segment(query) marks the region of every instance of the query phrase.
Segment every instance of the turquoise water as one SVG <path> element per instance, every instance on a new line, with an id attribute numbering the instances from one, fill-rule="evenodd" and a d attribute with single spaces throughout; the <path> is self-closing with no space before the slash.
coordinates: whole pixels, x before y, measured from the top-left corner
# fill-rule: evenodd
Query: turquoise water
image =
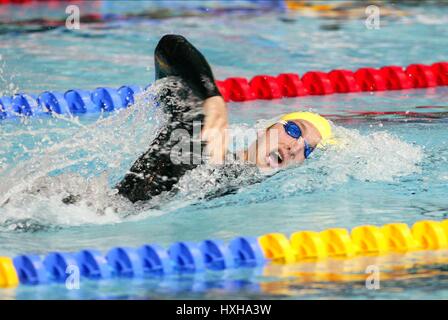
<path id="1" fill-rule="evenodd" d="M 53 251 L 76 251 L 82 248 L 108 249 L 117 245 L 138 246 L 144 243 L 158 243 L 165 246 L 180 240 L 198 241 L 210 238 L 229 240 L 240 235 L 257 236 L 270 232 L 290 233 L 300 230 L 321 230 L 333 227 L 349 228 L 364 224 L 380 225 L 391 222 L 412 223 L 426 218 L 439 220 L 447 217 L 448 146 L 446 128 L 448 121 L 447 87 L 433 89 L 311 97 L 229 104 L 231 128 L 243 131 L 257 126 L 257 120 L 268 119 L 285 112 L 308 109 L 327 115 L 332 122 L 340 145 L 317 151 L 305 165 L 280 172 L 258 184 L 244 187 L 238 193 L 207 201 L 196 200 L 204 193 L 205 179 L 197 169 L 182 186 L 185 191 L 169 202 L 161 200 L 158 210 L 134 207 L 118 199 L 112 194 L 110 186 L 122 177 L 131 164 L 148 146 L 161 116 L 141 99 L 133 107 L 118 113 L 99 116 L 17 119 L 0 122 L 0 255 L 12 256 L 30 252 L 44 254 Z M 145 85 L 153 81 L 153 50 L 160 36 L 166 33 L 181 33 L 190 39 L 208 58 L 217 78 L 288 72 L 303 73 L 310 70 L 354 69 L 365 66 L 402 65 L 447 61 L 447 25 L 448 7 L 404 7 L 409 16 L 398 18 L 383 18 L 381 30 L 366 30 L 363 20 L 334 21 L 275 11 L 251 14 L 239 12 L 224 15 L 82 25 L 82 30 L 74 32 L 59 28 L 42 32 L 0 32 L 0 93 L 31 92 L 77 88 L 92 89 L 98 86 Z M 81 290 L 68 291 L 60 285 L 0 291 L 0 298 L 270 298 L 448 298 L 445 262 L 447 254 L 443 251 L 436 254 L 409 255 L 376 261 L 388 274 L 380 290 L 367 290 L 360 279 L 335 282 L 291 276 L 304 266 L 281 267 L 213 273 L 181 278 L 109 281 L 96 283 L 82 282 Z M 78 191 L 85 199 L 77 206 L 62 205 L 60 200 L 66 193 Z M 327 268 L 343 274 L 348 272 L 339 260 Z M 368 111 L 403 112 L 389 115 L 365 115 Z M 406 266 L 402 271 L 389 267 L 395 262 Z M 428 261 L 429 265 L 419 265 L 417 261 Z"/>

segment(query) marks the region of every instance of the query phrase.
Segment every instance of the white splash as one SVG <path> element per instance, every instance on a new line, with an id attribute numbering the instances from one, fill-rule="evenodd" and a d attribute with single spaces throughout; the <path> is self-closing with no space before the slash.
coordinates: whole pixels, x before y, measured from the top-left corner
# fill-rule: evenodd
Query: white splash
<path id="1" fill-rule="evenodd" d="M 108 223 L 120 221 L 122 215 L 135 210 L 127 202 L 113 194 L 110 183 L 122 166 L 128 166 L 129 159 L 134 159 L 146 149 L 156 133 L 157 124 L 163 123 L 164 119 L 163 115 L 158 109 L 153 107 L 152 98 L 161 87 L 156 85 L 142 94 L 137 96 L 135 104 L 106 118 L 102 118 L 90 125 L 84 125 L 70 117 L 58 117 L 62 123 L 70 123 L 72 127 L 55 129 L 51 135 L 57 135 L 58 131 L 71 130 L 73 136 L 56 143 L 48 143 L 44 146 L 38 145 L 30 149 L 18 139 L 14 147 L 23 150 L 16 157 L 7 161 L 3 160 L 3 165 L 0 169 L 0 224 L 11 219 L 35 219 L 39 221 L 47 221 L 57 225 L 77 225 L 85 223 Z M 31 132 L 24 130 L 22 139 L 29 140 L 50 139 L 45 131 Z M 63 204 L 60 200 L 71 194 L 78 196 L 82 199 L 76 206 Z M 5 135 L 5 141 L 14 137 Z"/>

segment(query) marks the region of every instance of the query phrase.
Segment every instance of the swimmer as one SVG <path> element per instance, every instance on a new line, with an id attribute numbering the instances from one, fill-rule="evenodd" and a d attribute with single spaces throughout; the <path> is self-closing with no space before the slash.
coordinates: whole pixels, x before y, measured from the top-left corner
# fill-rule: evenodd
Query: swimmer
<path id="1" fill-rule="evenodd" d="M 203 55 L 181 35 L 165 35 L 159 42 L 155 50 L 155 73 L 157 81 L 169 80 L 161 91 L 158 100 L 168 118 L 167 123 L 159 132 L 147 151 L 137 159 L 121 182 L 117 184 L 118 193 L 134 202 L 147 200 L 166 191 L 171 191 L 182 176 L 202 163 L 201 157 L 204 151 L 208 154 L 210 163 L 220 165 L 228 155 L 226 130 L 228 126 L 228 117 L 227 106 L 218 89 L 211 69 Z M 277 169 L 301 163 L 307 159 L 316 148 L 325 145 L 331 138 L 331 127 L 327 120 L 318 114 L 307 112 L 295 112 L 281 116 L 258 135 L 257 140 L 248 149 L 234 154 L 235 158 L 248 162 L 264 171 Z M 194 151 L 193 144 L 199 142 L 201 151 L 199 155 L 192 153 L 188 154 L 190 162 L 176 163 L 170 159 L 171 151 L 180 141 L 171 137 L 172 132 L 181 129 L 193 138 L 189 143 Z M 195 128 L 195 123 L 200 123 L 200 128 Z M 194 136 L 195 132 L 199 132 L 199 136 Z M 275 134 L 275 142 L 271 141 Z"/>

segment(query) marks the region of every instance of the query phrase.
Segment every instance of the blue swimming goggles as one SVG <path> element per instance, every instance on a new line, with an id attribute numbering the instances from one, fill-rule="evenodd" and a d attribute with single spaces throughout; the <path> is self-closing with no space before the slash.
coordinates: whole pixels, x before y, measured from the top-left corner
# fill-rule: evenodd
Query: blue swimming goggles
<path id="1" fill-rule="evenodd" d="M 292 121 L 287 121 L 281 120 L 277 123 L 283 124 L 286 133 L 291 137 L 297 140 L 301 137 L 303 137 L 300 127 L 294 122 Z M 306 160 L 314 150 L 314 148 L 310 146 L 304 138 L 303 138 L 304 144 L 304 156 Z"/>

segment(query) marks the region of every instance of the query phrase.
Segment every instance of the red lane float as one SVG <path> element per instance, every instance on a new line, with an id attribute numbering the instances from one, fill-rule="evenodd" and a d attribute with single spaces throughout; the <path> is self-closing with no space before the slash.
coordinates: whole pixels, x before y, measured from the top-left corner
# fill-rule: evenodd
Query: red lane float
<path id="1" fill-rule="evenodd" d="M 258 99 L 265 99 L 269 100 L 282 98 L 283 96 L 280 86 L 275 77 L 267 75 L 260 75 L 252 78 L 250 82 L 250 86 L 252 90 L 255 94 Z"/>
<path id="2" fill-rule="evenodd" d="M 366 91 L 403 90 L 417 88 L 424 88 L 448 85 L 448 62 L 438 62 L 431 65 L 417 64 L 412 64 L 405 68 L 398 66 L 385 66 L 378 69 L 372 68 L 361 68 L 355 71 L 345 70 L 333 70 L 329 72 L 314 71 L 306 72 L 302 77 L 294 73 L 284 73 L 277 76 L 261 75 L 253 77 L 250 81 L 245 78 L 239 77 L 229 78 L 223 81 L 216 82 L 225 100 L 239 102 L 260 99 L 268 100 L 286 97 L 296 97 L 310 95 L 326 95 L 336 93 L 348 93 Z"/>
<path id="3" fill-rule="evenodd" d="M 26 4 L 32 2 L 32 0 L 0 0 L 0 4 Z"/>
<path id="4" fill-rule="evenodd" d="M 308 91 L 310 95 L 326 95 L 334 93 L 333 85 L 332 84 L 327 73 L 322 72 L 318 71 L 311 71 L 304 74 L 302 78 L 302 81 L 305 87 Z"/>
<path id="5" fill-rule="evenodd" d="M 26 5 L 36 3 L 46 3 L 50 5 L 62 3 L 71 2 L 79 2 L 79 0 L 0 0 L 0 5 L 4 4 L 5 5 L 11 5 L 9 4 L 16 5 Z"/>
<path id="6" fill-rule="evenodd" d="M 388 66 L 380 68 L 381 75 L 386 82 L 386 86 L 388 90 L 400 90 L 409 89 L 413 88 L 413 84 L 411 80 L 405 72 L 403 68 L 399 66 Z"/>
<path id="7" fill-rule="evenodd" d="M 284 73 L 277 76 L 277 82 L 279 83 L 280 87 L 283 97 L 292 97 L 303 96 L 308 95 L 308 90 L 304 86 L 300 79 L 298 74 L 290 73 Z"/>
<path id="8" fill-rule="evenodd" d="M 334 70 L 328 73 L 330 81 L 333 85 L 334 91 L 338 93 L 358 92 L 361 91 L 359 84 L 356 79 L 353 72 L 349 70 Z"/>
<path id="9" fill-rule="evenodd" d="M 255 100 L 256 96 L 251 87 L 247 79 L 239 77 L 232 78 L 227 78 L 224 82 L 226 86 L 229 91 L 229 96 L 230 100 L 238 102 L 244 101 Z"/>
<path id="10" fill-rule="evenodd" d="M 437 86 L 437 78 L 433 71 L 433 69 L 429 66 L 421 64 L 411 64 L 406 68 L 406 72 L 413 83 L 414 88 L 420 88 L 433 87 Z"/>
<path id="11" fill-rule="evenodd" d="M 361 68 L 354 73 L 355 78 L 360 86 L 362 91 L 382 91 L 387 90 L 386 83 L 385 79 L 384 79 L 379 70 L 372 68 Z"/>
<path id="12" fill-rule="evenodd" d="M 434 63 L 431 67 L 437 79 L 437 84 L 441 86 L 446 85 L 444 86 L 448 85 L 448 62 L 441 62 L 437 63 Z"/>

